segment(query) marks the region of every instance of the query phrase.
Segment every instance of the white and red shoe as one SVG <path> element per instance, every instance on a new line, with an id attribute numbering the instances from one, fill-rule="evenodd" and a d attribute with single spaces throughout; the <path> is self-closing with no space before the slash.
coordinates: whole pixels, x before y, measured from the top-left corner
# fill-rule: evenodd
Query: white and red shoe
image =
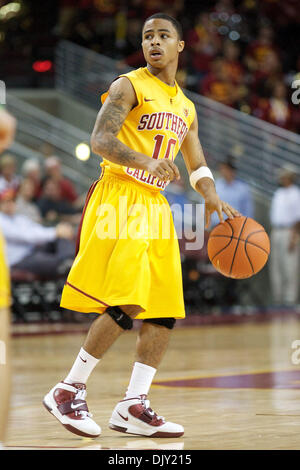
<path id="1" fill-rule="evenodd" d="M 63 382 L 60 382 L 52 388 L 48 394 L 44 398 L 43 403 L 45 407 L 52 415 L 56 417 L 65 428 L 71 432 L 80 436 L 93 438 L 98 437 L 101 433 L 101 428 L 91 419 L 92 415 L 90 414 L 85 400 L 86 394 L 86 385 L 79 383 L 67 384 Z"/>
<path id="2" fill-rule="evenodd" d="M 137 397 L 129 399 L 125 399 L 119 402 L 113 412 L 109 424 L 110 429 L 121 432 L 149 437 L 168 438 L 181 437 L 184 433 L 184 429 L 181 425 L 170 422 L 166 422 L 163 417 L 159 416 L 149 407 L 150 403 L 146 395 L 141 395 Z"/>

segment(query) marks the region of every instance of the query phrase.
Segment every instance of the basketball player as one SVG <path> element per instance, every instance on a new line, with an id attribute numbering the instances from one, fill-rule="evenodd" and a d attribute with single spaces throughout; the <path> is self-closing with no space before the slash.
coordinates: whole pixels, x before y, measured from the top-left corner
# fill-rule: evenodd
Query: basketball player
<path id="1" fill-rule="evenodd" d="M 9 275 L 4 252 L 4 242 L 1 232 L 0 234 L 0 387 L 1 398 L 0 403 L 0 448 L 4 440 L 9 408 L 10 382 L 10 369 L 9 346 L 9 333 L 10 317 L 9 313 L 10 295 Z M 0 107 L 0 153 L 8 148 L 11 144 L 14 138 L 16 126 L 16 121 L 14 117 L 10 115 L 7 111 Z"/>
<path id="2" fill-rule="evenodd" d="M 190 176 L 191 184 L 205 199 L 207 223 L 215 210 L 223 222 L 222 210 L 230 219 L 239 214 L 234 209 L 220 200 L 216 193 L 212 175 L 206 164 L 198 137 L 198 124 L 194 105 L 182 92 L 175 80 L 179 54 L 184 48 L 181 27 L 175 19 L 164 14 L 156 14 L 146 20 L 143 29 L 142 46 L 147 66 L 124 75 L 115 80 L 102 98 L 103 105 L 97 118 L 91 139 L 92 150 L 103 157 L 101 177 L 90 189 L 84 211 L 77 255 L 63 291 L 61 303 L 62 307 L 83 312 L 96 312 L 100 314 L 93 324 L 69 374 L 44 397 L 44 405 L 69 431 L 83 436 L 94 437 L 100 435 L 101 429 L 92 419 L 86 404 L 86 383 L 91 372 L 109 348 L 124 331 L 132 328 L 134 318 L 141 321 L 136 347 L 136 359 L 126 394 L 113 410 L 109 425 L 110 429 L 137 435 L 157 437 L 180 437 L 185 432 L 181 425 L 166 421 L 151 409 L 147 397 L 153 378 L 166 350 L 171 332 L 177 319 L 185 317 L 179 249 L 169 205 L 161 222 L 163 230 L 168 221 L 170 225 L 170 238 L 144 236 L 127 238 L 125 230 L 134 228 L 136 209 L 142 207 L 139 222 L 141 233 L 149 234 L 145 228 L 156 228 L 157 213 L 166 206 L 166 200 L 160 192 L 168 182 L 180 177 L 178 169 L 173 161 L 180 147 Z M 103 220 L 113 226 L 116 222 L 117 236 L 103 237 Z M 103 207 L 110 214 L 104 219 Z"/>

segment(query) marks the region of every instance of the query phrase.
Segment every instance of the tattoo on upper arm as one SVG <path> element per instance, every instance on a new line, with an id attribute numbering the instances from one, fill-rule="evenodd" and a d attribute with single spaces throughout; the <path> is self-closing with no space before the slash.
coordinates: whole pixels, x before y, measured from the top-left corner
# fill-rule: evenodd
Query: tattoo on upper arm
<path id="1" fill-rule="evenodd" d="M 110 91 L 109 96 L 109 101 L 105 107 L 101 111 L 98 116 L 93 134 L 95 146 L 97 153 L 118 163 L 124 166 L 129 166 L 132 162 L 136 160 L 136 152 L 124 144 L 116 138 L 128 114 L 128 108 L 124 103 L 124 92 L 120 91 Z"/>
<path id="2" fill-rule="evenodd" d="M 126 117 L 128 112 L 123 103 L 124 96 L 123 92 L 116 91 L 114 92 L 110 92 L 109 97 L 109 102 L 103 110 L 103 112 L 99 114 L 99 118 L 97 124 L 97 131 L 108 132 L 117 135 Z"/>

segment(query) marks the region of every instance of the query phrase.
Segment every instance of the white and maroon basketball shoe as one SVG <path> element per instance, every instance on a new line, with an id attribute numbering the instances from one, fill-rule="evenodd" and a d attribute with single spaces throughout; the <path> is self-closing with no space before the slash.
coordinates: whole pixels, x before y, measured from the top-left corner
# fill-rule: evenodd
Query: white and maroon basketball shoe
<path id="1" fill-rule="evenodd" d="M 181 425 L 170 422 L 166 422 L 163 417 L 159 416 L 149 407 L 150 403 L 146 395 L 141 395 L 137 397 L 129 399 L 125 399 L 119 402 L 113 412 L 109 424 L 110 429 L 125 433 L 150 437 L 168 438 L 181 437 L 184 433 L 184 429 Z"/>
<path id="2" fill-rule="evenodd" d="M 101 428 L 91 419 L 92 415 L 90 414 L 85 400 L 86 394 L 86 385 L 81 383 L 67 384 L 63 382 L 60 382 L 52 388 L 48 394 L 44 397 L 43 404 L 50 413 L 57 418 L 64 427 L 71 432 L 80 436 L 93 438 L 98 437 L 101 433 Z"/>

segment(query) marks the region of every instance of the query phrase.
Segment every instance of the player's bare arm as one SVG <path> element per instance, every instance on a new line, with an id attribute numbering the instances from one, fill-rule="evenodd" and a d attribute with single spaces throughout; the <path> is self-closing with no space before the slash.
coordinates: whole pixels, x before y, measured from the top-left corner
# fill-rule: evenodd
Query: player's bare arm
<path id="1" fill-rule="evenodd" d="M 180 177 L 177 166 L 171 161 L 166 159 L 156 160 L 134 150 L 122 143 L 117 136 L 128 114 L 137 104 L 137 99 L 133 87 L 127 78 L 121 77 L 111 85 L 108 96 L 99 113 L 98 114 L 91 138 L 91 145 L 93 152 L 114 163 L 133 168 L 145 170 L 164 181 L 175 179 Z"/>
<path id="2" fill-rule="evenodd" d="M 202 195 L 205 200 L 205 208 L 206 228 L 208 228 L 210 224 L 211 214 L 215 211 L 217 211 L 220 221 L 223 222 L 223 212 L 230 218 L 241 215 L 235 209 L 225 202 L 220 199 L 216 192 L 215 184 L 211 178 L 203 177 L 196 183 L 196 190 Z M 181 146 L 181 150 L 189 175 L 194 171 L 203 166 L 207 166 L 198 134 L 198 120 L 196 114 L 195 118 L 186 137 L 185 138 Z"/>

